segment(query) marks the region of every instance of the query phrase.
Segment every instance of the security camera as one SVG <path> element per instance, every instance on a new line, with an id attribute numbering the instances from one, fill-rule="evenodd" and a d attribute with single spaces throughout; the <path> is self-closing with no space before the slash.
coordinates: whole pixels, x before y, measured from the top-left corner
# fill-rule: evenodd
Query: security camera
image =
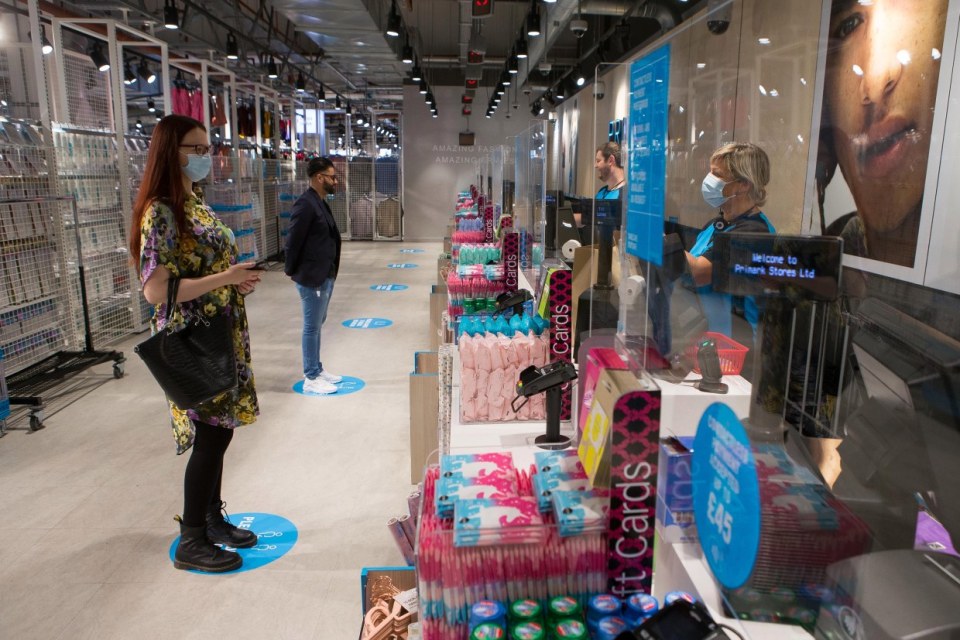
<path id="1" fill-rule="evenodd" d="M 580 38 L 585 34 L 588 29 L 588 25 L 587 21 L 581 18 L 577 18 L 570 21 L 569 26 L 570 31 L 578 38 Z"/>
<path id="2" fill-rule="evenodd" d="M 531 95 L 532 91 L 530 87 L 526 84 L 522 89 L 522 93 L 525 95 Z"/>
<path id="3" fill-rule="evenodd" d="M 605 83 L 602 81 L 598 81 L 594 86 L 593 91 L 593 95 L 596 99 L 601 100 L 605 97 Z"/>
<path id="4" fill-rule="evenodd" d="M 720 35 L 726 32 L 730 25 L 732 17 L 732 8 L 730 5 L 722 6 L 724 0 L 711 0 L 708 6 L 707 21 L 707 26 L 709 31 L 716 35 Z"/>

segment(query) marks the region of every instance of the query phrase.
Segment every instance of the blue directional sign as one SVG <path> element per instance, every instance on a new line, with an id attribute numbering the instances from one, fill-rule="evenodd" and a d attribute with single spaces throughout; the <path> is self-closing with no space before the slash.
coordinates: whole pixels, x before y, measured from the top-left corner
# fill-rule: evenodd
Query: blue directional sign
<path id="1" fill-rule="evenodd" d="M 252 548 L 242 549 L 224 548 L 239 553 L 243 561 L 241 568 L 227 573 L 233 574 L 256 569 L 271 563 L 283 556 L 295 545 L 298 539 L 298 530 L 293 523 L 282 516 L 264 513 L 238 513 L 229 515 L 228 521 L 239 528 L 253 531 L 258 537 L 258 544 Z M 172 562 L 175 556 L 175 552 L 180 540 L 179 535 L 170 547 L 169 556 Z M 192 573 L 211 575 L 223 575 L 192 570 Z"/>
<path id="2" fill-rule="evenodd" d="M 408 289 L 408 285 L 396 284 L 379 284 L 375 285 L 371 285 L 369 289 L 376 291 L 402 291 Z"/>
<path id="3" fill-rule="evenodd" d="M 394 323 L 390 320 L 382 318 L 354 318 L 343 321 L 342 326 L 353 329 L 377 329 L 391 326 Z"/>
<path id="4" fill-rule="evenodd" d="M 400 252 L 402 253 L 411 254 L 424 253 L 424 249 L 419 249 L 412 248 L 408 249 L 401 249 Z"/>
<path id="5" fill-rule="evenodd" d="M 336 393 L 326 394 L 306 393 L 303 388 L 304 382 L 302 378 L 292 386 L 294 392 L 313 397 L 338 397 L 351 394 L 361 390 L 365 387 L 365 382 L 361 379 L 349 376 L 343 376 L 341 382 L 334 384 L 337 389 Z"/>
<path id="6" fill-rule="evenodd" d="M 392 269 L 407 269 L 416 268 L 420 266 L 418 264 L 408 263 L 391 263 L 386 266 Z"/>

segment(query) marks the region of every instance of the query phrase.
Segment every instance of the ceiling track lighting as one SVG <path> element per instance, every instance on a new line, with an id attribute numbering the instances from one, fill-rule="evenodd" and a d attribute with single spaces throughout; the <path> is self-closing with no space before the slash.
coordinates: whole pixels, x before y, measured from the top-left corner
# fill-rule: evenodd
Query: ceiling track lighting
<path id="1" fill-rule="evenodd" d="M 419 85 L 418 90 L 421 95 L 425 95 L 428 93 L 428 89 L 427 84 L 425 80 L 421 79 L 419 83 Z"/>
<path id="2" fill-rule="evenodd" d="M 426 95 L 426 102 L 432 106 L 436 107 L 436 101 L 432 92 L 428 92 Z"/>
<path id="3" fill-rule="evenodd" d="M 152 113 L 156 113 L 156 108 L 154 100 L 150 99 L 148 99 L 147 104 L 147 108 L 148 112 Z"/>
<path id="4" fill-rule="evenodd" d="M 537 37 L 541 35 L 540 24 L 540 18 L 539 13 L 535 8 L 528 16 L 526 21 L 527 29 L 527 35 L 531 37 Z"/>
<path id="5" fill-rule="evenodd" d="M 275 61 L 271 58 L 268 62 L 267 67 L 267 74 L 268 78 L 272 79 L 276 79 L 278 76 L 278 69 Z"/>
<path id="6" fill-rule="evenodd" d="M 516 44 L 516 55 L 518 59 L 528 59 L 528 44 L 525 38 L 521 37 Z"/>
<path id="7" fill-rule="evenodd" d="M 514 52 L 510 57 L 508 61 L 507 69 L 508 73 L 513 74 L 518 74 L 519 70 L 519 60 L 518 56 Z"/>
<path id="8" fill-rule="evenodd" d="M 43 26 L 41 25 L 40 29 L 41 47 L 41 51 L 43 55 L 48 55 L 53 52 L 53 46 L 50 42 L 46 36 L 45 31 Z M 29 31 L 28 33 L 28 40 L 32 40 Z"/>
<path id="9" fill-rule="evenodd" d="M 401 29 L 401 20 L 395 5 L 391 3 L 391 8 L 387 23 L 387 27 L 385 31 L 385 34 L 390 37 L 399 37 Z"/>
<path id="10" fill-rule="evenodd" d="M 336 109 L 339 110 L 342 108 L 341 97 L 338 95 L 336 95 L 335 106 Z"/>
<path id="11" fill-rule="evenodd" d="M 402 51 L 402 55 L 401 59 L 404 64 L 413 64 L 413 48 L 409 45 L 405 45 Z"/>
<path id="12" fill-rule="evenodd" d="M 321 82 L 317 94 L 318 101 L 322 103 L 326 103 L 326 96 L 324 88 Z"/>
<path id="13" fill-rule="evenodd" d="M 299 71 L 295 83 L 295 88 L 298 93 L 303 93 L 306 88 L 306 83 L 301 71 Z"/>
<path id="14" fill-rule="evenodd" d="M 132 68 L 129 60 L 124 60 L 124 84 L 128 86 L 134 84 L 137 80 L 137 76 Z"/>
<path id="15" fill-rule="evenodd" d="M 412 69 L 411 74 L 411 80 L 414 82 L 420 82 L 422 79 L 422 72 L 419 64 L 415 64 Z"/>
<path id="16" fill-rule="evenodd" d="M 146 60 L 141 60 L 140 64 L 139 64 L 137 69 L 137 73 L 143 80 L 149 84 L 152 84 L 156 79 L 156 75 L 152 71 L 149 66 Z"/>
<path id="17" fill-rule="evenodd" d="M 166 29 L 175 30 L 179 28 L 179 18 L 180 20 L 179 12 L 175 3 L 175 0 L 166 0 L 164 11 L 164 25 Z"/>
<path id="18" fill-rule="evenodd" d="M 102 45 L 98 42 L 96 42 L 89 49 L 88 53 L 94 65 L 99 71 L 104 72 L 108 71 L 110 68 L 110 64 L 109 60 L 103 51 Z"/>
<path id="19" fill-rule="evenodd" d="M 226 46 L 226 58 L 230 60 L 237 60 L 239 57 L 239 47 L 236 38 L 232 32 L 227 33 Z"/>

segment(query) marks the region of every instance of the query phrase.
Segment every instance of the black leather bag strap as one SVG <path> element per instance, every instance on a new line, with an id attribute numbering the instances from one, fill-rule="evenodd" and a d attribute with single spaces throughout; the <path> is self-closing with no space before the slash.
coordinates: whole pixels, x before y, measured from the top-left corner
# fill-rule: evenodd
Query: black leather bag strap
<path id="1" fill-rule="evenodd" d="M 167 302 L 165 318 L 165 326 L 169 323 L 173 315 L 173 309 L 175 308 L 180 282 L 180 278 L 171 276 L 168 280 L 167 295 Z"/>

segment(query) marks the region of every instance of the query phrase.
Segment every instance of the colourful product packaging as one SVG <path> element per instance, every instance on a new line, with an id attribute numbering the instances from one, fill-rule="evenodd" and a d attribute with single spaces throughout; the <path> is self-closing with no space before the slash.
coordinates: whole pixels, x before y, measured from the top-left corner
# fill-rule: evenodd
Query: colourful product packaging
<path id="1" fill-rule="evenodd" d="M 657 600 L 654 596 L 646 594 L 632 594 L 626 601 L 625 606 L 624 617 L 630 627 L 634 628 L 640 625 L 644 621 L 659 611 L 659 604 Z"/>
<path id="2" fill-rule="evenodd" d="M 569 596 L 560 596 L 551 599 L 548 604 L 547 611 L 549 618 L 554 621 L 558 621 L 568 619 L 583 619 L 583 613 L 579 603 L 576 598 Z"/>
<path id="3" fill-rule="evenodd" d="M 544 513 L 551 511 L 553 493 L 559 491 L 586 491 L 592 489 L 590 481 L 585 474 L 545 474 L 535 473 L 532 478 L 535 496 L 537 497 L 540 511 Z"/>
<path id="4" fill-rule="evenodd" d="M 617 596 L 610 594 L 599 594 L 590 598 L 587 607 L 586 619 L 588 627 L 591 632 L 595 632 L 599 621 L 610 616 L 620 616 L 622 608 L 622 602 Z"/>
<path id="5" fill-rule="evenodd" d="M 511 620 L 516 621 L 537 621 L 541 619 L 543 614 L 542 605 L 536 600 L 528 599 L 514 601 L 510 606 L 508 613 Z"/>
<path id="6" fill-rule="evenodd" d="M 606 531 L 607 517 L 609 509 L 609 492 L 602 490 L 589 490 L 587 491 L 554 491 L 552 495 L 554 513 L 560 536 L 565 537 Z"/>
<path id="7" fill-rule="evenodd" d="M 491 623 L 482 623 L 472 629 L 469 638 L 471 640 L 506 640 L 506 631 L 499 625 Z"/>
<path id="8" fill-rule="evenodd" d="M 627 622 L 622 617 L 616 616 L 610 616 L 600 620 L 597 625 L 593 635 L 593 640 L 615 640 L 620 634 L 629 629 Z"/>
<path id="9" fill-rule="evenodd" d="M 691 603 L 696 602 L 696 598 L 687 592 L 676 590 L 677 591 L 672 591 L 666 594 L 664 598 L 664 607 L 668 606 L 677 600 L 683 599 Z"/>
<path id="10" fill-rule="evenodd" d="M 693 508 L 692 458 L 694 437 L 670 437 L 660 441 L 659 465 L 657 483 L 656 528 L 662 540 L 672 544 L 694 542 L 698 540 Z"/>
<path id="11" fill-rule="evenodd" d="M 546 630 L 541 622 L 534 620 L 526 620 L 528 621 L 519 622 L 513 625 L 510 629 L 510 640 L 546 640 Z"/>
<path id="12" fill-rule="evenodd" d="M 484 499 L 457 499 L 454 509 L 454 546 L 465 547 L 509 544 L 542 543 L 545 538 L 545 531 L 536 499 L 529 496 L 516 496 L 512 497 Z"/>
<path id="13" fill-rule="evenodd" d="M 441 518 L 448 518 L 453 516 L 454 506 L 457 500 L 463 499 L 494 498 L 506 498 L 516 496 L 518 492 L 516 473 L 505 474 L 498 472 L 481 477 L 473 478 L 458 476 L 445 477 L 441 476 L 438 481 L 435 502 L 436 511 Z"/>
<path id="14" fill-rule="evenodd" d="M 550 626 L 552 633 L 552 638 L 556 640 L 589 640 L 589 635 L 588 630 L 585 624 L 579 620 L 575 619 L 565 619 L 554 622 Z"/>
<path id="15" fill-rule="evenodd" d="M 589 413 L 592 405 L 597 382 L 603 369 L 612 369 L 623 370 L 627 368 L 621 357 L 613 348 L 593 348 L 588 351 L 579 395 L 578 434 L 582 434 Z"/>
<path id="16" fill-rule="evenodd" d="M 470 609 L 470 616 L 469 621 L 471 629 L 485 623 L 490 623 L 498 626 L 503 627 L 506 621 L 506 608 L 502 603 L 492 600 L 482 600 L 473 604 Z"/>
<path id="17" fill-rule="evenodd" d="M 507 473 L 513 472 L 515 467 L 512 456 L 509 452 L 492 452 L 490 453 L 464 454 L 452 454 L 442 456 L 440 460 L 440 478 L 446 477 L 459 476 L 474 478 L 489 475 L 496 472 Z"/>
<path id="18" fill-rule="evenodd" d="M 558 473 L 577 474 L 581 474 L 585 473 L 576 451 L 572 449 L 558 451 L 537 451 L 534 456 L 537 473 L 550 474 Z"/>

